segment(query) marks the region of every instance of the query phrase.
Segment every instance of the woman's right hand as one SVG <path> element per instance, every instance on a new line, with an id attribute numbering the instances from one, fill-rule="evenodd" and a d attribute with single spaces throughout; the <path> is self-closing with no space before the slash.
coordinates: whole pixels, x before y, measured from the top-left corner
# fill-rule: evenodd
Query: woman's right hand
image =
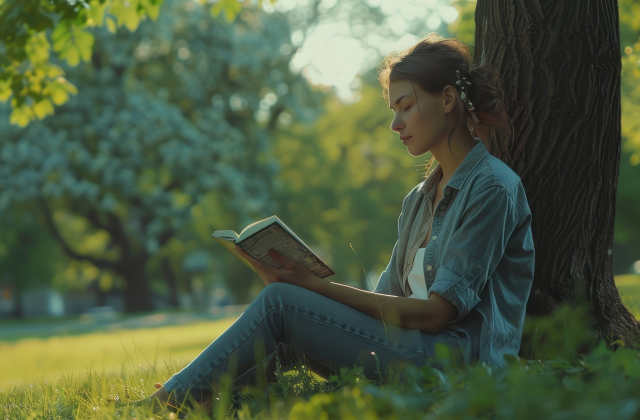
<path id="1" fill-rule="evenodd" d="M 255 268 L 262 280 L 265 286 L 277 282 L 292 284 L 314 291 L 314 287 L 326 281 L 316 276 L 302 264 L 287 258 L 274 249 L 267 251 L 270 257 L 284 266 L 282 269 L 274 268 L 255 259 L 246 253 L 239 247 L 236 246 L 236 251 L 241 255 Z"/>

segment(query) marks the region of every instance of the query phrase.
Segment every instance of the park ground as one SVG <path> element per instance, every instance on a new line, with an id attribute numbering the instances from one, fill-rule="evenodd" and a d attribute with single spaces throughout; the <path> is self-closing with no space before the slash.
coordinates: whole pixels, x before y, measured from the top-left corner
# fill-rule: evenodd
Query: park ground
<path id="1" fill-rule="evenodd" d="M 72 409 L 70 418 L 81 418 L 75 416 L 83 389 L 101 387 L 101 391 L 94 389 L 94 398 L 97 402 L 102 391 L 131 388 L 142 395 L 153 391 L 153 382 L 165 379 L 185 365 L 235 321 L 239 312 L 217 319 L 205 314 L 188 314 L 172 313 L 124 317 L 116 322 L 92 324 L 79 319 L 8 321 L 0 321 L 0 401 L 5 403 L 14 401 L 44 407 L 39 400 L 61 395 L 60 390 L 75 389 L 73 395 L 67 397 Z M 602 411 L 620 418 L 640 418 L 640 398 L 628 398 L 634 392 L 624 384 L 631 378 L 640 379 L 640 365 L 637 354 L 627 355 L 602 348 L 600 353 L 595 352 L 591 359 L 572 359 L 571 354 L 552 354 L 548 361 L 521 360 L 510 367 L 515 372 L 499 380 L 508 382 L 518 377 L 522 380 L 535 369 L 548 376 L 558 376 L 558 401 L 551 401 L 544 408 L 536 407 L 537 416 L 561 407 L 577 415 L 586 409 L 572 407 L 570 397 L 579 400 L 577 391 L 582 392 L 584 398 L 616 379 L 622 387 L 613 398 L 608 391 L 589 403 L 608 404 L 613 408 Z M 307 388 L 314 390 L 313 397 L 279 405 L 292 418 L 305 418 L 305 414 L 347 410 L 377 398 L 384 401 L 379 418 L 391 418 L 411 406 L 411 398 L 405 401 L 386 394 L 383 388 L 367 388 L 350 382 L 348 373 L 341 383 L 347 387 L 329 394 L 314 392 L 321 388 L 308 382 Z M 415 376 L 422 378 L 418 387 L 430 395 L 416 410 L 434 410 L 438 405 L 459 398 L 453 391 L 463 386 L 467 389 L 476 381 L 488 386 L 477 370 L 485 368 L 477 366 L 472 369 L 447 371 L 444 379 L 430 370 Z M 635 317 L 640 317 L 640 276 L 617 276 L 616 282 L 625 303 Z M 544 376 L 526 377 L 534 390 L 537 380 L 541 390 L 549 389 L 550 383 L 544 383 Z M 36 411 L 20 410 L 14 407 L 13 412 L 30 419 L 38 418 Z M 466 404 L 480 404 L 475 408 L 466 407 L 477 414 L 491 407 L 466 399 Z M 631 416 L 618 415 L 624 402 Z M 564 342 L 571 341 L 570 332 L 576 329 L 569 325 Z M 529 409 L 515 405 L 512 409 L 518 412 Z M 399 389 L 393 388 L 391 393 L 398 393 Z M 343 418 L 361 418 L 347 415 Z M 501 383 L 491 383 L 494 388 Z M 509 386 L 519 386 L 516 381 Z M 602 376 L 600 381 L 593 379 Z"/>

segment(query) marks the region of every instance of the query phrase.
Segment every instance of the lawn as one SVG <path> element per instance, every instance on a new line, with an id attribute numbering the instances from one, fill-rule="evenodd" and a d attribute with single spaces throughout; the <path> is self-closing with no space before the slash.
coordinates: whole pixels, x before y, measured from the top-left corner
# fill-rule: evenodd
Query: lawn
<path id="1" fill-rule="evenodd" d="M 615 277 L 616 285 L 625 305 L 636 318 L 640 320 L 640 275 L 635 275 L 629 274 L 627 275 L 620 275 Z"/>
<path id="2" fill-rule="evenodd" d="M 103 332 L 45 338 L 28 338 L 7 342 L 0 342 L 0 390 L 6 391 L 10 385 L 19 386 L 46 381 L 54 381 L 64 373 L 73 373 L 74 377 L 82 378 L 85 371 L 90 368 L 119 374 L 124 366 L 132 364 L 146 368 L 165 366 L 170 360 L 183 367 L 233 323 L 236 318 L 226 318 L 208 322 L 202 322 L 186 325 Z"/>
<path id="3" fill-rule="evenodd" d="M 636 389 L 640 379 L 640 358 L 637 351 L 627 348 L 612 351 L 602 342 L 593 344 L 594 334 L 585 327 L 586 314 L 565 305 L 551 316 L 527 321 L 524 334 L 534 333 L 530 360 L 511 356 L 506 367 L 498 369 L 482 364 L 455 366 L 448 359 L 448 349 L 441 347 L 432 363 L 419 367 L 408 367 L 391 375 L 391 384 L 381 385 L 364 378 L 357 368 L 344 370 L 329 383 L 319 381 L 304 369 L 280 374 L 279 382 L 270 385 L 268 393 L 242 394 L 240 408 L 235 407 L 239 419 L 313 419 L 317 418 L 380 419 L 537 419 L 546 418 L 569 419 L 640 419 L 640 398 Z M 115 408 L 108 400 L 117 394 L 123 401 L 137 400 L 153 392 L 153 382 L 165 380 L 194 357 L 234 321 L 234 317 L 219 320 L 182 325 L 42 338 L 24 338 L 0 343 L 0 419 L 133 419 L 131 411 Z M 636 317 L 640 316 L 640 276 L 618 276 L 616 282 L 625 303 Z M 224 392 L 215 408 L 218 418 L 225 418 L 229 408 L 230 395 Z M 136 419 L 176 418 L 169 416 L 154 416 L 138 412 Z M 209 416 L 197 411 L 189 415 L 189 420 L 204 420 Z M 592 345 L 589 353 L 577 354 L 586 343 Z M 445 366 L 440 370 L 431 368 L 436 363 Z"/>

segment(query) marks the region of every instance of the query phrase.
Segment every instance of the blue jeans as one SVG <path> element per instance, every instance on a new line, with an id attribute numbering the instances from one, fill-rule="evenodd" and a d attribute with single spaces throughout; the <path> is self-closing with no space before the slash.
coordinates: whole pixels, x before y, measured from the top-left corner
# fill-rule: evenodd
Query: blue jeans
<path id="1" fill-rule="evenodd" d="M 276 362 L 280 364 L 283 370 L 304 364 L 313 372 L 324 378 L 337 372 L 341 366 L 352 367 L 356 364 L 363 367 L 365 377 L 376 380 L 387 380 L 391 361 L 407 361 L 419 366 L 425 365 L 425 359 L 434 354 L 434 348 L 437 343 L 444 343 L 455 351 L 459 351 L 459 345 L 455 337 L 445 331 L 437 335 L 426 334 L 418 330 L 410 330 L 387 324 L 385 333 L 383 322 L 348 306 L 298 286 L 281 283 L 275 283 L 266 287 L 256 299 L 239 318 L 188 365 L 169 379 L 164 386 L 176 402 L 184 401 L 188 393 L 201 402 L 209 400 L 218 393 L 220 380 L 223 374 L 229 375 L 234 388 L 250 385 L 266 386 L 266 382 L 275 381 Z M 379 373 L 378 365 L 372 352 L 376 354 L 381 368 Z"/>

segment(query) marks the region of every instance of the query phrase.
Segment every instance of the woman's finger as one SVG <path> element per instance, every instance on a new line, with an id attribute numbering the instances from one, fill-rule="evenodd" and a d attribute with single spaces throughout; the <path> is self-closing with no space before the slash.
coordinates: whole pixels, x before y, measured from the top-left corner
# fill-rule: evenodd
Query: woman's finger
<path id="1" fill-rule="evenodd" d="M 235 250 L 254 266 L 254 267 L 259 268 L 260 268 L 266 265 L 262 263 L 262 262 L 254 258 L 241 249 L 241 248 L 237 246 L 236 245 Z"/>
<path id="2" fill-rule="evenodd" d="M 266 252 L 275 260 L 281 263 L 282 264 L 286 267 L 290 267 L 290 266 L 293 262 L 294 261 L 284 256 L 276 250 L 272 248 Z"/>

